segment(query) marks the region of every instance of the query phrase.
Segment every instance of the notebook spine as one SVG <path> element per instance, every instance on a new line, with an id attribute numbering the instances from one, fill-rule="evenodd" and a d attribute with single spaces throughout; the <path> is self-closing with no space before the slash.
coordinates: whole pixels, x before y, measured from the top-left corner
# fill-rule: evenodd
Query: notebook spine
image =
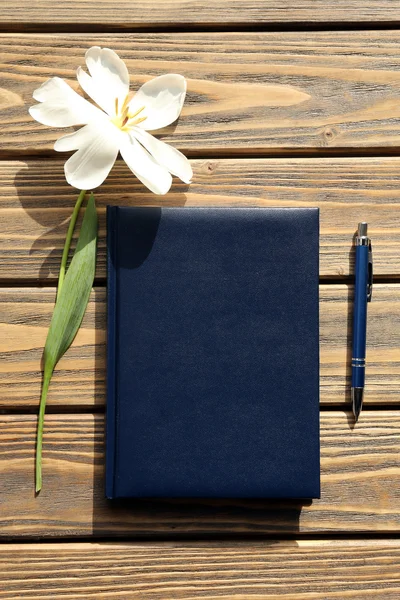
<path id="1" fill-rule="evenodd" d="M 317 217 L 316 219 L 317 223 L 316 228 L 317 230 L 316 249 L 315 253 L 316 257 L 316 264 L 315 269 L 316 275 L 316 279 L 315 283 L 317 292 L 316 304 L 317 328 L 316 344 L 318 356 L 318 375 L 316 385 L 316 396 L 317 400 L 316 405 L 316 428 L 318 432 L 317 440 L 318 448 L 318 478 L 317 487 L 314 498 L 321 498 L 320 461 L 321 449 L 320 442 L 321 438 L 320 431 L 320 367 L 321 363 L 320 356 L 320 292 L 319 283 L 320 261 L 320 209 L 316 207 Z"/>
<path id="2" fill-rule="evenodd" d="M 115 492 L 116 442 L 117 412 L 117 349 L 117 279 L 117 237 L 116 233 L 118 213 L 118 207 L 107 206 L 107 394 L 106 417 L 106 496 L 109 500 L 115 497 Z"/>

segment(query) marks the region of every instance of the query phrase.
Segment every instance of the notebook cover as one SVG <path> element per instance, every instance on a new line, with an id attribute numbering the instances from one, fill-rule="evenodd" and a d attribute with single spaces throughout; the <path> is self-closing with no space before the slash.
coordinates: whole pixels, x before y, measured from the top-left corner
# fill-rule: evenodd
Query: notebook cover
<path id="1" fill-rule="evenodd" d="M 108 285 L 108 325 L 106 447 L 106 494 L 107 498 L 141 497 L 315 498 L 320 496 L 318 276 L 319 236 L 319 211 L 315 208 L 197 208 L 107 207 Z"/>

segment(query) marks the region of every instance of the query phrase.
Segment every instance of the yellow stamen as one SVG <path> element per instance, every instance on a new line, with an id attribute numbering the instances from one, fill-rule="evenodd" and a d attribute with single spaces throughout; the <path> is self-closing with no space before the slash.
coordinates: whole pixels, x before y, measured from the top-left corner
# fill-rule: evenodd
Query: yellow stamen
<path id="1" fill-rule="evenodd" d="M 147 116 L 136 118 L 145 108 L 145 106 L 139 107 L 133 114 L 129 113 L 129 103 L 134 94 L 128 94 L 125 99 L 120 110 L 118 110 L 119 104 L 118 98 L 115 99 L 115 106 L 116 116 L 112 120 L 113 123 L 122 130 L 127 131 L 132 127 L 146 120 Z"/>
<path id="2" fill-rule="evenodd" d="M 142 106 L 142 107 L 138 109 L 135 113 L 127 115 L 129 116 L 129 120 L 131 120 L 135 117 L 141 112 L 144 110 L 145 106 Z"/>
<path id="3" fill-rule="evenodd" d="M 121 108 L 121 113 L 124 113 L 131 99 L 133 98 L 134 94 L 133 92 L 129 92 L 125 98 L 125 99 Z"/>
<path id="4" fill-rule="evenodd" d="M 136 125 L 146 120 L 148 118 L 146 117 L 142 117 L 133 122 L 132 125 L 134 124 Z"/>
<path id="5" fill-rule="evenodd" d="M 136 118 L 138 114 L 139 114 L 143 111 L 145 107 L 144 106 L 140 108 L 134 113 L 129 115 L 128 114 L 129 118 L 126 124 L 128 126 L 126 127 L 131 127 L 140 123 L 147 119 L 147 117 L 145 116 L 137 118 Z"/>
<path id="6" fill-rule="evenodd" d="M 146 117 L 142 117 L 138 119 L 128 120 L 127 117 L 119 124 L 120 129 L 124 131 L 128 131 L 134 126 L 142 122 L 148 118 Z"/>

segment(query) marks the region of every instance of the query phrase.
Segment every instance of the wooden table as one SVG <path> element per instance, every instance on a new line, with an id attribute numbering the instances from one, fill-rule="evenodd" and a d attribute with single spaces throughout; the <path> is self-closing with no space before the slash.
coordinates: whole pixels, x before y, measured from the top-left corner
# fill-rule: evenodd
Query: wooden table
<path id="1" fill-rule="evenodd" d="M 289 0 L 280 3 L 269 0 L 145 0 L 141 2 L 24 0 L 3 3 L 1 8 L 0 265 L 1 327 L 0 528 L 0 598 L 245 599 L 299 598 L 310 599 L 400 598 L 400 452 L 400 232 L 399 205 L 400 189 L 400 0 Z M 322 498 L 311 503 L 254 501 L 143 501 L 113 507 L 104 500 L 103 445 L 105 386 L 105 204 L 196 206 L 319 206 L 321 210 L 320 285 Z M 164 199 L 151 195 L 120 161 L 95 195 L 100 217 L 99 259 L 95 285 L 82 329 L 56 370 L 49 393 L 44 446 L 44 489 L 38 497 L 33 494 L 35 429 L 41 381 L 41 354 L 53 305 L 63 240 L 76 195 L 63 178 L 64 156 L 53 152 L 52 145 L 61 132 L 33 123 L 27 111 L 33 90 L 50 76 L 62 76 L 76 89 L 75 70 L 90 45 L 111 46 L 126 60 L 134 89 L 154 75 L 178 71 L 188 78 L 188 95 L 180 121 L 163 136 L 192 159 L 194 176 L 190 187 L 177 181 Z M 357 426 L 353 429 L 349 401 L 353 234 L 359 220 L 369 221 L 374 247 L 376 281 L 369 316 L 366 407 Z"/>

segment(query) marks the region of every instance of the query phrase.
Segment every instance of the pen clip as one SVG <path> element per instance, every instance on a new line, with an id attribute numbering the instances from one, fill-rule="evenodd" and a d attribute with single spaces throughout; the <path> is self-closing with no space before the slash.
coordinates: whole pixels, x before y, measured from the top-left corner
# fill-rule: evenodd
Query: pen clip
<path id="1" fill-rule="evenodd" d="M 372 298 L 373 276 L 373 268 L 372 247 L 371 242 L 369 242 L 368 247 L 368 274 L 367 295 L 367 302 L 371 302 Z"/>

